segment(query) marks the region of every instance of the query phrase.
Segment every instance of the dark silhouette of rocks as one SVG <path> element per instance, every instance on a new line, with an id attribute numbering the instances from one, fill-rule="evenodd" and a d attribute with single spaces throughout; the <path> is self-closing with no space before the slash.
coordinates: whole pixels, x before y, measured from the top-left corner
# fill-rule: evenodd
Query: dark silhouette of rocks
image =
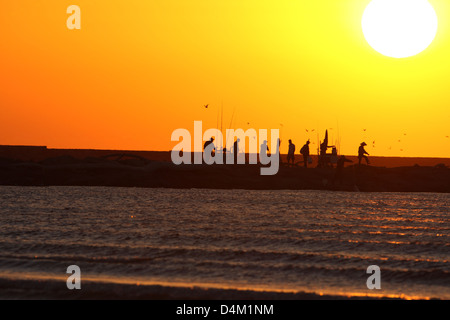
<path id="1" fill-rule="evenodd" d="M 353 165 L 343 168 L 343 183 L 338 185 L 331 184 L 335 170 L 331 168 L 310 168 L 281 166 L 279 172 L 273 176 L 260 176 L 260 165 L 175 165 L 167 161 L 154 161 L 139 157 L 125 155 L 121 156 L 107 157 L 88 157 L 84 159 L 78 159 L 71 156 L 60 156 L 36 162 L 0 158 L 0 185 L 41 186 L 95 186 L 183 188 L 240 189 L 258 189 L 324 190 L 374 192 L 450 192 L 450 168 L 443 164 L 432 166 L 413 166 L 391 168 L 371 166 L 357 166 Z"/>

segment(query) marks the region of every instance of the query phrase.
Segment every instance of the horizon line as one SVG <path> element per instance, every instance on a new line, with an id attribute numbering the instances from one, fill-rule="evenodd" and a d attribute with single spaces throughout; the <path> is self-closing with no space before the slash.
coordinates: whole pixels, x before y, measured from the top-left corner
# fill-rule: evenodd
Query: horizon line
<path id="1" fill-rule="evenodd" d="M 154 150 L 132 149 L 125 149 L 103 148 L 68 148 L 54 147 L 50 147 L 43 145 L 6 145 L 0 144 L 0 148 L 4 147 L 31 148 L 43 148 L 47 150 L 78 150 L 83 151 L 81 150 L 102 151 L 116 151 L 139 152 L 151 152 L 170 153 L 175 150 Z M 388 156 L 372 155 L 369 157 L 376 158 L 400 158 L 423 159 L 450 159 L 450 157 L 428 156 Z M 342 153 L 338 155 L 343 155 L 353 157 L 357 157 L 357 154 L 342 154 Z M 195 152 L 190 151 L 192 153 L 196 153 L 196 152 L 203 153 L 203 151 L 193 151 Z M 287 153 L 279 153 L 282 155 L 287 155 Z M 319 156 L 316 154 L 311 154 L 311 156 Z M 247 152 L 244 154 L 253 154 L 248 152 Z M 181 153 L 181 150 L 177 151 Z"/>

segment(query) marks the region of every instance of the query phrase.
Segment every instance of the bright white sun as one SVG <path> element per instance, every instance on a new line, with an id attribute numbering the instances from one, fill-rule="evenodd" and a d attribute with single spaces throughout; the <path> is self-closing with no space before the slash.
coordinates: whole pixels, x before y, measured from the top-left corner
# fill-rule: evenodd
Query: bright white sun
<path id="1" fill-rule="evenodd" d="M 436 13 L 431 4 L 426 0 L 372 0 L 365 9 L 362 19 L 362 30 L 367 41 L 373 49 L 386 56 L 397 58 L 403 58 L 413 56 L 425 50 L 431 43 L 434 39 L 437 31 L 438 21 Z"/>

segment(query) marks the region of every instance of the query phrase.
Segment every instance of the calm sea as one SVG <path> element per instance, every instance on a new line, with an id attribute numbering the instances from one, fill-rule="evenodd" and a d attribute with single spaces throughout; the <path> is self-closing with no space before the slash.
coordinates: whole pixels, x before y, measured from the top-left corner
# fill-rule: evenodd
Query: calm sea
<path id="1" fill-rule="evenodd" d="M 450 195 L 429 193 L 357 193 L 306 191 L 189 190 L 91 187 L 3 187 L 0 192 L 0 278 L 67 277 L 66 270 L 69 265 L 78 265 L 82 271 L 82 276 L 91 280 L 172 285 L 197 285 L 202 287 L 297 292 L 308 292 L 341 296 L 374 295 L 389 297 L 450 299 Z M 370 265 L 378 265 L 381 271 L 381 290 L 369 290 L 365 284 L 369 275 L 365 272 Z"/>

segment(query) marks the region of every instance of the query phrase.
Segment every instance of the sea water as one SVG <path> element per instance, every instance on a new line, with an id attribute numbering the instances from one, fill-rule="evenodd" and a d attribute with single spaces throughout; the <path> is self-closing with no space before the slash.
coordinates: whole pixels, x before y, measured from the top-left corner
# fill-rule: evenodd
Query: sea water
<path id="1" fill-rule="evenodd" d="M 364 193 L 309 191 L 268 191 L 189 189 L 152 189 L 97 187 L 17 187 L 1 186 L 0 194 L 0 278 L 64 278 L 67 267 L 74 264 L 80 267 L 83 279 L 135 283 L 199 286 L 223 289 L 227 288 L 289 292 L 306 292 L 344 296 L 372 295 L 386 297 L 450 299 L 450 195 L 433 193 Z M 380 266 L 381 289 L 369 290 L 366 283 L 368 278 L 367 268 L 372 265 Z"/>

